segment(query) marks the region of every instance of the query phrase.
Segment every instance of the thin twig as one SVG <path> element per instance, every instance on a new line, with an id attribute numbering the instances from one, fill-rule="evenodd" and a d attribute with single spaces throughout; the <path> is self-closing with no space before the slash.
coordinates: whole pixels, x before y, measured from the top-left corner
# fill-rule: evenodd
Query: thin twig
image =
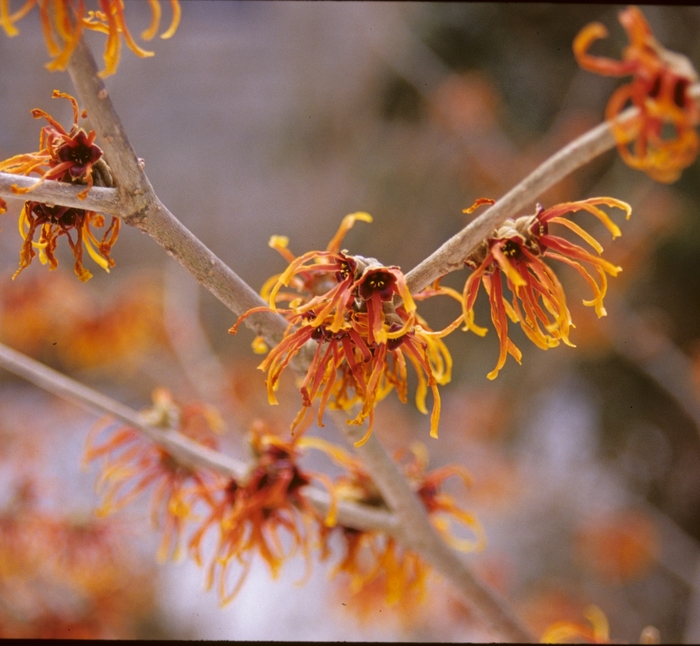
<path id="1" fill-rule="evenodd" d="M 105 158 L 110 167 L 123 210 L 120 216 L 127 223 L 140 229 L 151 237 L 183 266 L 220 301 L 239 316 L 248 310 L 265 304 L 256 292 L 183 225 L 158 199 L 135 154 L 102 80 L 98 75 L 98 69 L 90 49 L 81 41 L 71 57 L 68 70 L 84 108 L 104 150 Z M 287 326 L 285 319 L 274 312 L 262 312 L 246 319 L 246 324 L 273 346 L 281 339 Z"/>
<path id="2" fill-rule="evenodd" d="M 507 219 L 532 206 L 538 196 L 575 170 L 616 145 L 609 123 L 604 122 L 570 143 L 544 162 L 534 171 L 467 226 L 447 241 L 443 245 L 406 275 L 407 284 L 411 292 L 417 292 L 423 289 L 442 276 L 463 267 L 465 259 L 476 250 L 483 240 L 495 229 Z M 633 117 L 637 108 L 630 108 L 618 120 L 627 120 Z"/>
<path id="3" fill-rule="evenodd" d="M 248 474 L 248 465 L 244 462 L 225 455 L 202 445 L 174 430 L 165 430 L 146 424 L 138 412 L 84 385 L 5 345 L 0 343 L 0 365 L 7 370 L 29 381 L 39 387 L 100 416 L 109 415 L 141 431 L 146 437 L 166 450 L 184 465 L 193 468 L 203 468 L 244 481 Z M 339 524 L 365 531 L 382 531 L 393 535 L 397 533 L 397 520 L 391 513 L 344 501 L 338 501 L 337 516 Z M 330 495 L 326 492 L 308 486 L 303 493 L 321 516 L 325 517 L 330 507 Z"/>
<path id="4" fill-rule="evenodd" d="M 520 214 L 524 210 L 532 208 L 537 197 L 577 169 L 587 164 L 601 154 L 615 147 L 616 141 L 612 134 L 612 121 L 602 123 L 580 136 L 553 155 L 479 216 L 408 273 L 406 279 L 410 291 L 414 293 L 423 289 L 445 274 L 463 267 L 465 258 L 472 254 L 486 237 L 507 219 Z M 626 124 L 638 114 L 638 109 L 633 107 L 622 112 L 614 121 L 617 125 Z M 700 98 L 700 82 L 689 87 L 689 95 L 697 102 Z"/>
<path id="5" fill-rule="evenodd" d="M 124 211 L 122 207 L 118 193 L 115 189 L 99 187 L 93 187 L 84 200 L 78 199 L 78 194 L 84 190 L 83 186 L 48 180 L 37 186 L 39 179 L 37 178 L 0 172 L 0 196 L 23 201 L 30 200 L 50 204 L 60 205 L 94 211 L 107 215 L 120 216 Z M 12 190 L 13 185 L 25 189 L 34 187 L 30 193 L 22 195 L 15 194 Z"/>
<path id="6" fill-rule="evenodd" d="M 91 128 L 96 132 L 121 198 L 121 203 L 126 212 L 122 216 L 128 223 L 130 219 L 138 219 L 140 213 L 147 209 L 155 196 L 153 189 L 145 174 L 113 105 L 103 81 L 98 75 L 98 69 L 91 51 L 81 38 L 69 62 L 68 71 L 74 85 L 88 114 Z"/>
<path id="7" fill-rule="evenodd" d="M 239 316 L 251 308 L 266 305 L 258 294 L 170 213 L 151 191 L 138 209 L 139 217 L 129 216 L 129 209 L 134 203 L 122 203 L 123 191 L 111 188 L 93 187 L 85 199 L 81 201 L 76 195 L 82 190 L 80 186 L 50 180 L 42 183 L 22 198 L 53 204 L 64 205 L 116 216 L 137 227 L 149 235 L 192 274 L 196 279 L 235 314 Z M 262 336 L 273 347 L 282 337 L 287 326 L 285 319 L 274 312 L 262 312 L 246 318 L 246 324 L 257 334 Z M 11 187 L 15 185 L 24 188 L 35 186 L 39 179 L 5 173 L 0 173 L 0 196 L 18 199 Z"/>

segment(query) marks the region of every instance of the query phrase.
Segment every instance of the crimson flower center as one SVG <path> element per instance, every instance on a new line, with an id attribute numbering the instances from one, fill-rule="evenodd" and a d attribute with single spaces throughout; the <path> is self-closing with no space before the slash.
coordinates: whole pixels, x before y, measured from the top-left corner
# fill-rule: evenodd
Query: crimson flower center
<path id="1" fill-rule="evenodd" d="M 501 249 L 503 254 L 508 257 L 517 259 L 521 254 L 521 248 L 519 244 L 511 240 L 507 240 L 502 246 Z"/>

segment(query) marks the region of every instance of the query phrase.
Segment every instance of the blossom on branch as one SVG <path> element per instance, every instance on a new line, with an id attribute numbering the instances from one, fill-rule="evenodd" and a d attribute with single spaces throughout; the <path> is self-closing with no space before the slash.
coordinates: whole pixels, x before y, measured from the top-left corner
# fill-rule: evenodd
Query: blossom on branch
<path id="1" fill-rule="evenodd" d="M 75 258 L 74 271 L 81 281 L 88 281 L 93 276 L 83 265 L 83 246 L 87 251 L 91 258 L 107 271 L 116 264 L 109 254 L 118 236 L 120 219 L 113 217 L 110 225 L 98 241 L 91 227 L 105 227 L 105 217 L 92 211 L 61 206 L 55 206 L 29 201 L 24 206 L 20 214 L 19 231 L 24 240 L 20 253 L 20 261 L 18 269 L 13 276 L 13 280 L 24 269 L 30 265 L 38 250 L 41 264 L 48 264 L 50 270 L 55 270 L 59 264 L 55 254 L 59 236 L 65 235 Z M 37 230 L 41 230 L 38 241 L 34 242 L 34 236 Z M 75 234 L 75 241 L 71 234 Z"/>
<path id="2" fill-rule="evenodd" d="M 691 164 L 697 155 L 699 142 L 696 127 L 700 121 L 700 108 L 688 92 L 690 84 L 698 80 L 697 74 L 688 58 L 678 53 L 667 50 L 655 39 L 645 18 L 637 7 L 632 6 L 620 12 L 619 19 L 631 40 L 620 61 L 590 55 L 588 51 L 593 42 L 608 35 L 607 29 L 599 22 L 588 24 L 575 38 L 573 48 L 577 61 L 583 69 L 607 76 L 633 76 L 632 81 L 616 90 L 611 97 L 605 111 L 605 120 L 614 120 L 630 102 L 640 113 L 631 121 L 623 125 L 613 123 L 612 127 L 622 159 L 633 168 L 645 171 L 651 178 L 668 184 L 678 179 L 682 170 Z"/>
<path id="3" fill-rule="evenodd" d="M 295 257 L 287 248 L 287 239 L 275 235 L 270 242 L 290 264 L 284 272 L 267 280 L 261 292 L 270 306 L 250 309 L 229 331 L 235 334 L 239 325 L 248 315 L 264 310 L 278 311 L 288 319 L 290 325 L 281 341 L 258 367 L 267 373 L 268 398 L 271 404 L 277 403 L 275 393 L 281 374 L 294 358 L 309 345 L 311 358 L 300 388 L 303 406 L 292 424 L 292 431 L 303 422 L 315 399 L 319 399 L 318 422 L 321 427 L 325 408 L 348 411 L 357 405 L 360 411 L 349 423 L 358 425 L 368 421 L 367 432 L 358 445 L 366 441 L 372 431 L 375 405 L 393 389 L 405 403 L 407 388 L 407 362 L 412 364 L 418 376 L 416 404 L 420 412 L 427 413 L 425 398 L 429 387 L 434 397 L 430 436 L 436 437 L 440 412 L 439 386 L 451 380 L 451 358 L 441 338 L 456 328 L 462 321 L 462 316 L 442 331 L 434 332 L 417 313 L 414 298 L 408 290 L 403 272 L 396 266 L 384 266 L 374 259 L 351 255 L 339 249 L 343 237 L 357 220 L 371 222 L 371 217 L 366 212 L 347 215 L 325 251 L 314 251 Z M 278 309 L 278 303 L 288 303 L 287 309 Z M 283 291 L 282 287 L 292 287 L 294 291 Z M 259 348 L 260 340 L 256 339 L 254 347 Z M 441 293 L 439 289 L 429 295 Z"/>
<path id="4" fill-rule="evenodd" d="M 106 68 L 99 74 L 103 78 L 115 73 L 118 67 L 122 36 L 130 50 L 140 57 L 153 57 L 153 52 L 142 49 L 135 41 L 126 24 L 124 13 L 125 7 L 124 0 L 98 0 L 98 10 L 88 10 L 85 5 L 85 0 L 27 0 L 16 12 L 11 12 L 8 0 L 1 0 L 0 5 L 0 25 L 9 36 L 15 36 L 19 32 L 14 25 L 37 5 L 39 9 L 44 37 L 51 60 L 46 66 L 50 71 L 65 70 L 72 54 L 81 38 L 83 29 L 87 29 L 107 34 L 107 40 L 103 57 Z M 151 40 L 158 31 L 162 9 L 158 0 L 149 0 L 152 18 L 150 26 L 142 32 L 141 37 L 145 40 Z M 172 19 L 169 28 L 159 36 L 165 40 L 173 36 L 179 24 L 181 12 L 178 0 L 170 0 Z"/>
<path id="5" fill-rule="evenodd" d="M 120 226 L 120 218 L 112 217 L 111 222 L 99 241 L 91 227 L 105 227 L 105 217 L 90 210 L 27 201 L 22 209 L 19 220 L 19 230 L 24 242 L 21 249 L 19 267 L 14 277 L 31 264 L 38 251 L 42 264 L 48 264 L 51 271 L 59 266 L 55 254 L 59 236 L 65 235 L 75 258 L 75 272 L 82 281 L 88 281 L 93 275 L 83 266 L 83 246 L 94 261 L 107 272 L 114 264 L 114 260 L 110 257 L 111 249 L 118 237 Z M 26 194 L 46 180 L 53 180 L 86 186 L 77 196 L 83 200 L 94 184 L 111 185 L 111 175 L 107 166 L 102 159 L 102 150 L 94 143 L 95 131 L 85 132 L 78 124 L 80 113 L 77 102 L 72 96 L 54 90 L 52 98 L 64 98 L 70 101 L 73 111 L 73 125 L 68 132 L 47 113 L 39 109 L 31 110 L 34 118 L 45 118 L 50 124 L 43 127 L 40 134 L 40 151 L 17 155 L 0 163 L 0 171 L 27 176 L 33 173 L 41 174 L 39 181 L 30 188 L 22 188 L 15 185 L 11 187 L 15 194 Z M 40 231 L 38 241 L 34 241 L 36 231 Z M 86 117 L 84 110 L 81 116 Z"/>
<path id="6" fill-rule="evenodd" d="M 367 610 L 378 602 L 393 606 L 404 615 L 409 616 L 426 597 L 426 581 L 431 571 L 430 567 L 419 554 L 401 545 L 395 538 L 376 531 L 363 531 L 338 524 L 321 528 L 322 559 L 332 554 L 332 537 L 342 544 L 343 555 L 332 571 L 333 577 L 343 573 L 349 578 L 349 593 Z M 415 443 L 411 448 L 412 458 L 403 464 L 403 473 L 425 508 L 431 522 L 449 544 L 463 552 L 482 551 L 486 544 L 485 533 L 477 518 L 459 507 L 452 497 L 442 490 L 443 481 L 454 475 L 459 476 L 465 485 L 470 483 L 469 475 L 462 466 L 449 465 L 427 472 L 428 455 L 425 445 Z M 360 460 L 343 449 L 318 437 L 307 437 L 300 440 L 300 446 L 319 449 L 347 471 L 334 481 L 334 492 L 338 500 L 345 500 L 376 508 L 388 508 L 380 493 Z M 450 530 L 450 521 L 456 521 L 469 530 L 470 538 L 457 537 Z M 406 456 L 400 452 L 394 457 L 399 460 Z"/>
<path id="7" fill-rule="evenodd" d="M 216 582 L 221 605 L 229 603 L 237 594 L 246 579 L 256 552 L 261 556 L 268 566 L 273 577 L 277 576 L 285 559 L 300 551 L 306 559 L 308 576 L 311 564 L 310 553 L 312 532 L 315 524 L 332 525 L 335 521 L 334 501 L 325 520 L 319 518 L 300 491 L 315 479 L 331 490 L 331 483 L 324 475 L 305 471 L 299 467 L 298 436 L 290 441 L 286 441 L 271 433 L 263 423 L 257 422 L 253 426 L 249 439 L 254 462 L 245 480 L 233 478 L 220 482 L 217 489 L 209 488 L 208 512 L 189 542 L 189 550 L 199 566 L 203 565 L 202 540 L 211 529 L 215 531 L 218 540 L 208 567 L 207 590 Z M 235 584 L 230 589 L 228 584 L 230 567 L 234 563 L 240 564 L 242 569 Z M 292 541 L 287 551 L 282 542 L 281 531 Z"/>
<path id="8" fill-rule="evenodd" d="M 52 116 L 40 109 L 32 109 L 32 115 L 35 119 L 44 118 L 50 124 L 43 127 L 40 133 L 40 150 L 33 153 L 20 154 L 0 162 L 0 171 L 27 176 L 33 173 L 40 173 L 41 177 L 38 183 L 28 188 L 22 188 L 15 185 L 11 188 L 15 194 L 26 194 L 46 180 L 54 180 L 77 184 L 86 185 L 85 189 L 78 194 L 79 199 L 85 199 L 94 182 L 93 170 L 98 166 L 101 179 L 106 176 L 111 184 L 110 172 L 102 160 L 102 151 L 94 142 L 97 133 L 91 130 L 88 134 L 78 125 L 79 118 L 88 118 L 85 110 L 81 113 L 75 98 L 58 90 L 54 90 L 51 98 L 66 98 L 71 104 L 73 115 L 73 123 L 70 130 L 66 131 Z"/>
<path id="9" fill-rule="evenodd" d="M 182 555 L 180 544 L 186 522 L 195 520 L 194 507 L 201 503 L 214 503 L 209 490 L 215 490 L 222 477 L 206 471 L 193 469 L 181 463 L 164 449 L 145 438 L 138 430 L 128 427 L 117 428 L 107 440 L 100 444 L 95 443 L 97 435 L 105 428 L 97 424 L 87 438 L 83 459 L 84 465 L 96 459 L 104 459 L 96 489 L 102 494 L 102 502 L 97 511 L 98 516 L 107 516 L 127 506 L 152 486 L 156 487 L 151 497 L 151 516 L 153 524 L 163 532 L 157 558 L 161 563 L 169 558 L 179 559 Z M 201 403 L 180 407 L 175 404 L 169 391 L 157 388 L 153 395 L 154 406 L 143 413 L 146 423 L 171 431 L 175 429 L 206 446 L 213 448 L 217 445 L 210 432 L 217 430 L 220 422 L 216 412 Z M 203 429 L 197 425 L 196 418 L 204 418 L 207 428 Z"/>
<path id="10" fill-rule="evenodd" d="M 558 345 L 561 341 L 570 346 L 569 332 L 573 324 L 566 302 L 563 286 L 544 259 L 555 259 L 576 269 L 593 291 L 593 298 L 582 302 L 594 308 L 599 317 L 606 315 L 602 302 L 607 289 L 607 274 L 615 276 L 622 270 L 600 257 L 603 249 L 596 239 L 563 215 L 583 210 L 597 217 L 611 233 L 614 239 L 622 233 L 598 204 L 623 209 L 629 219 L 632 207 L 622 201 L 606 197 L 564 203 L 547 209 L 538 204 L 534 215 L 509 219 L 494 231 L 464 262 L 473 272 L 466 281 L 463 293 L 464 328 L 483 336 L 487 330 L 474 323 L 474 305 L 482 283 L 490 300 L 492 322 L 500 341 L 500 352 L 496 367 L 487 375 L 489 379 L 495 379 L 510 353 L 519 363 L 523 355 L 508 336 L 508 319 L 519 324 L 526 335 L 534 344 L 545 350 Z M 595 254 L 550 232 L 550 224 L 560 224 L 575 233 L 594 249 Z M 510 302 L 504 297 L 502 277 L 513 297 Z M 596 281 L 582 263 L 589 265 L 596 273 L 600 282 Z M 469 212 L 484 201 L 479 201 Z"/>

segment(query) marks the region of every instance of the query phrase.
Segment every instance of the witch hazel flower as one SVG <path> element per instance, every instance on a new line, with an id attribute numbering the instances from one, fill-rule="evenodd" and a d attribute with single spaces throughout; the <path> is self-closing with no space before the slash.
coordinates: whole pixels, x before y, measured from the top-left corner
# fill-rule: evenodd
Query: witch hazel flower
<path id="1" fill-rule="evenodd" d="M 96 10 L 88 9 L 85 0 L 26 0 L 16 11 L 11 11 L 10 0 L 1 0 L 0 5 L 0 26 L 10 38 L 20 33 L 15 25 L 36 6 L 38 6 L 44 38 L 51 60 L 46 66 L 50 71 L 65 71 L 72 54 L 79 42 L 85 29 L 107 34 L 104 55 L 105 69 L 99 74 L 103 78 L 115 73 L 119 63 L 122 38 L 131 51 L 140 57 L 154 56 L 153 52 L 145 50 L 138 45 L 129 30 L 125 18 L 125 0 L 98 0 Z M 158 32 L 162 10 L 158 0 L 149 0 L 151 12 L 151 25 L 140 35 L 145 40 L 151 40 Z M 170 0 L 172 17 L 170 27 L 159 36 L 163 39 L 168 39 L 174 35 L 180 22 L 181 10 L 178 0 Z"/>
<path id="2" fill-rule="evenodd" d="M 96 488 L 101 496 L 101 503 L 96 512 L 99 517 L 109 516 L 124 508 L 149 491 L 151 492 L 151 521 L 163 533 L 157 556 L 159 563 L 172 558 L 178 561 L 184 554 L 181 545 L 186 527 L 197 519 L 196 509 L 206 503 L 213 504 L 212 496 L 224 478 L 218 474 L 183 464 L 166 450 L 144 437 L 141 432 L 128 426 L 105 428 L 104 424 L 98 424 L 91 431 L 86 441 L 83 458 L 83 465 L 98 460 L 102 463 Z M 176 429 L 191 439 L 209 448 L 215 448 L 217 444 L 214 433 L 219 432 L 221 422 L 216 411 L 201 402 L 179 407 L 168 390 L 160 388 L 153 392 L 153 406 L 142 413 L 144 421 L 167 432 Z M 106 429 L 110 432 L 101 442 L 97 439 Z M 198 418 L 205 421 L 204 427 L 197 424 Z"/>
<path id="3" fill-rule="evenodd" d="M 367 422 L 367 432 L 358 445 L 367 440 L 372 432 L 375 405 L 394 389 L 405 403 L 407 387 L 407 364 L 412 364 L 418 376 L 416 402 L 420 411 L 426 413 L 425 399 L 427 390 L 431 390 L 434 400 L 431 422 L 431 435 L 436 438 L 440 412 L 440 399 L 437 386 L 448 383 L 451 377 L 451 357 L 441 338 L 457 327 L 462 317 L 442 331 L 433 331 L 417 313 L 416 303 L 406 284 L 405 276 L 398 266 L 385 266 L 375 260 L 339 250 L 344 236 L 356 221 L 372 222 L 369 214 L 359 212 L 345 217 L 338 231 L 324 251 L 310 251 L 296 258 L 288 249 L 286 237 L 274 236 L 269 243 L 289 262 L 286 271 L 266 281 L 261 293 L 268 300 L 269 306 L 250 309 L 229 331 L 235 334 L 239 325 L 248 315 L 264 310 L 277 311 L 288 319 L 289 327 L 280 343 L 270 350 L 259 368 L 267 373 L 267 387 L 270 404 L 278 403 L 275 394 L 282 372 L 308 347 L 308 366 L 300 387 L 302 408 L 292 423 L 292 430 L 301 425 L 314 402 L 318 400 L 318 422 L 322 427 L 325 408 L 348 411 L 356 407 L 359 411 L 348 423 L 359 425 Z M 266 347 L 259 338 L 254 341 L 254 349 L 266 351 Z"/>
<path id="4" fill-rule="evenodd" d="M 621 157 L 631 167 L 645 172 L 656 181 L 670 183 L 678 179 L 683 169 L 690 165 L 697 155 L 699 143 L 696 127 L 700 121 L 700 109 L 689 93 L 690 85 L 698 80 L 697 73 L 687 56 L 665 49 L 655 38 L 642 12 L 637 7 L 631 6 L 619 13 L 619 19 L 630 40 L 619 61 L 590 54 L 588 50 L 596 40 L 606 37 L 609 31 L 599 22 L 588 24 L 575 38 L 573 48 L 576 59 L 583 69 L 606 76 L 632 76 L 632 80 L 615 91 L 610 98 L 605 111 L 605 120 L 613 120 L 630 104 L 638 108 L 639 114 L 625 126 L 613 122 L 612 127 Z"/>
<path id="5" fill-rule="evenodd" d="M 368 595 L 375 603 L 384 603 L 403 612 L 415 610 L 426 598 L 427 581 L 432 569 L 419 554 L 403 546 L 393 537 L 377 531 L 361 530 L 337 523 L 320 527 L 321 558 L 328 559 L 338 547 L 340 556 L 333 569 L 332 576 L 342 576 L 350 594 L 357 599 Z M 416 442 L 406 451 L 399 452 L 394 456 L 401 464 L 401 468 L 417 497 L 424 506 L 432 524 L 450 545 L 463 552 L 482 551 L 486 544 L 485 531 L 476 516 L 465 510 L 443 488 L 444 481 L 453 476 L 459 477 L 466 486 L 472 484 L 467 470 L 457 465 L 448 465 L 428 471 L 428 452 L 424 445 Z M 307 436 L 298 441 L 301 447 L 321 450 L 345 471 L 333 483 L 334 494 L 338 501 L 349 501 L 378 509 L 389 509 L 362 462 L 344 449 L 321 438 Z M 467 530 L 469 537 L 455 535 L 452 527 L 453 523 Z"/>
<path id="6" fill-rule="evenodd" d="M 87 250 L 91 258 L 108 273 L 115 263 L 110 254 L 120 231 L 120 219 L 115 216 L 99 239 L 93 230 L 94 226 L 101 229 L 106 226 L 105 216 L 90 210 L 43 203 L 36 201 L 26 201 L 20 214 L 18 225 L 23 242 L 20 253 L 19 267 L 13 278 L 30 265 L 38 253 L 41 263 L 48 264 L 50 270 L 55 270 L 59 264 L 55 254 L 59 238 L 65 236 L 75 258 L 74 271 L 81 281 L 88 281 L 93 275 L 83 266 L 83 249 Z M 21 154 L 0 162 L 0 170 L 12 174 L 28 176 L 35 173 L 40 175 L 38 182 L 28 188 L 11 186 L 16 195 L 26 195 L 47 179 L 85 186 L 78 194 L 78 199 L 84 199 L 94 184 L 112 186 L 111 173 L 102 158 L 102 151 L 95 143 L 95 131 L 86 132 L 77 124 L 81 114 L 76 100 L 70 95 L 54 90 L 52 98 L 66 98 L 73 108 L 73 124 L 69 131 L 40 108 L 32 111 L 34 118 L 45 118 L 49 125 L 43 127 L 40 134 L 40 148 L 37 152 Z M 0 213 L 5 209 L 0 203 Z"/>
<path id="7" fill-rule="evenodd" d="M 305 470 L 299 466 L 301 433 L 287 441 L 274 434 L 262 421 L 255 421 L 248 438 L 252 456 L 251 464 L 246 477 L 223 479 L 217 489 L 208 488 L 208 511 L 188 542 L 190 553 L 199 567 L 204 565 L 203 547 L 204 537 L 212 533 L 216 536 L 215 546 L 207 567 L 207 590 L 216 585 L 221 605 L 225 605 L 235 598 L 249 574 L 253 559 L 257 553 L 267 565 L 273 578 L 277 577 L 284 562 L 300 551 L 306 561 L 308 577 L 311 570 L 311 551 L 316 525 L 331 526 L 335 523 L 335 498 L 330 480 L 322 474 Z M 304 497 L 302 489 L 317 480 L 331 492 L 331 504 L 325 519 L 319 516 Z M 231 572 L 234 568 L 238 570 L 235 583 L 230 584 Z M 283 539 L 291 543 L 288 549 L 284 547 Z"/>
<path id="8" fill-rule="evenodd" d="M 595 216 L 611 232 L 613 239 L 621 234 L 620 229 L 599 206 L 603 205 L 623 210 L 629 219 L 632 207 L 621 201 L 606 196 L 573 202 L 568 202 L 546 209 L 538 204 L 535 214 L 508 220 L 494 231 L 464 262 L 473 271 L 465 283 L 463 298 L 464 329 L 483 336 L 487 330 L 475 324 L 474 306 L 481 284 L 487 293 L 491 308 L 491 318 L 500 342 L 500 350 L 496 367 L 486 376 L 495 380 L 510 353 L 520 364 L 522 353 L 508 336 L 508 321 L 519 324 L 526 335 L 535 345 L 545 350 L 563 343 L 573 346 L 568 334 L 573 326 L 563 286 L 545 260 L 553 259 L 572 267 L 580 274 L 593 292 L 592 299 L 583 301 L 584 305 L 593 307 L 600 318 L 606 314 L 603 302 L 607 289 L 607 275 L 616 276 L 622 269 L 601 258 L 603 249 L 599 242 L 577 224 L 564 216 L 579 211 L 585 211 Z M 566 227 L 592 248 L 593 252 L 549 231 L 552 224 Z M 505 297 L 503 282 L 511 293 L 510 300 Z M 485 201 L 480 199 L 473 208 L 464 210 L 470 212 Z M 592 269 L 598 280 L 590 274 Z"/>

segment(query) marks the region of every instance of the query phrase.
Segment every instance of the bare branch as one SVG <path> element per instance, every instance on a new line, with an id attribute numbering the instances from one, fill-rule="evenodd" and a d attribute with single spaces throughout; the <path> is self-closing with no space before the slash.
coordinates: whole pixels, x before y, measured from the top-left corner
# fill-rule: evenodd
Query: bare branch
<path id="1" fill-rule="evenodd" d="M 144 218 L 135 225 L 153 238 L 170 255 L 186 268 L 197 280 L 234 313 L 239 316 L 252 308 L 267 305 L 255 291 L 195 236 L 157 199 L 143 211 Z M 279 314 L 270 311 L 257 313 L 245 319 L 245 324 L 256 333 L 264 337 L 270 346 L 274 346 L 279 342 L 288 326 L 287 321 Z"/>
<path id="2" fill-rule="evenodd" d="M 99 187 L 92 187 L 85 200 L 78 198 L 78 194 L 84 190 L 83 186 L 50 180 L 44 182 L 36 186 L 39 182 L 38 178 L 0 172 L 0 196 L 23 201 L 27 200 L 90 210 L 107 215 L 119 216 L 123 211 L 118 193 L 115 189 Z M 13 185 L 25 189 L 35 186 L 29 194 L 16 195 L 12 190 Z"/>
<path id="3" fill-rule="evenodd" d="M 406 275 L 409 290 L 413 292 L 420 291 L 445 274 L 463 268 L 465 260 L 490 233 L 507 219 L 516 216 L 523 210 L 534 206 L 533 202 L 538 196 L 575 170 L 616 145 L 609 123 L 605 122 L 584 134 L 557 152 L 494 204 L 417 266 Z M 635 108 L 631 108 L 618 118 L 627 120 L 634 116 Z"/>
<path id="4" fill-rule="evenodd" d="M 81 41 L 71 57 L 68 69 L 83 106 L 87 110 L 92 127 L 96 132 L 113 175 L 116 187 L 122 202 L 123 211 L 120 215 L 125 222 L 139 228 L 150 236 L 189 271 L 195 278 L 226 306 L 239 316 L 248 310 L 265 304 L 255 291 L 188 230 L 159 200 L 139 163 L 97 69 L 96 63 L 89 48 Z M 272 312 L 262 312 L 246 319 L 247 325 L 273 345 L 279 342 L 287 326 L 286 320 Z"/>
<path id="5" fill-rule="evenodd" d="M 80 97 L 83 108 L 87 110 L 91 128 L 96 132 L 120 195 L 122 206 L 126 212 L 122 216 L 127 223 L 146 207 L 150 199 L 154 197 L 153 189 L 140 164 L 113 105 L 103 81 L 98 75 L 98 69 L 93 55 L 81 38 L 69 62 L 68 69 L 72 81 Z"/>
<path id="6" fill-rule="evenodd" d="M 101 416 L 108 414 L 139 430 L 149 439 L 166 450 L 184 465 L 194 468 L 203 468 L 244 481 L 248 474 L 248 464 L 204 446 L 173 430 L 165 430 L 146 424 L 138 412 L 0 343 L 0 366 L 43 389 Z M 337 511 L 338 522 L 345 526 L 367 531 L 383 531 L 393 535 L 398 531 L 397 519 L 388 512 L 344 501 L 339 501 Z M 303 493 L 320 515 L 325 516 L 330 508 L 330 496 L 327 492 L 309 487 Z"/>

